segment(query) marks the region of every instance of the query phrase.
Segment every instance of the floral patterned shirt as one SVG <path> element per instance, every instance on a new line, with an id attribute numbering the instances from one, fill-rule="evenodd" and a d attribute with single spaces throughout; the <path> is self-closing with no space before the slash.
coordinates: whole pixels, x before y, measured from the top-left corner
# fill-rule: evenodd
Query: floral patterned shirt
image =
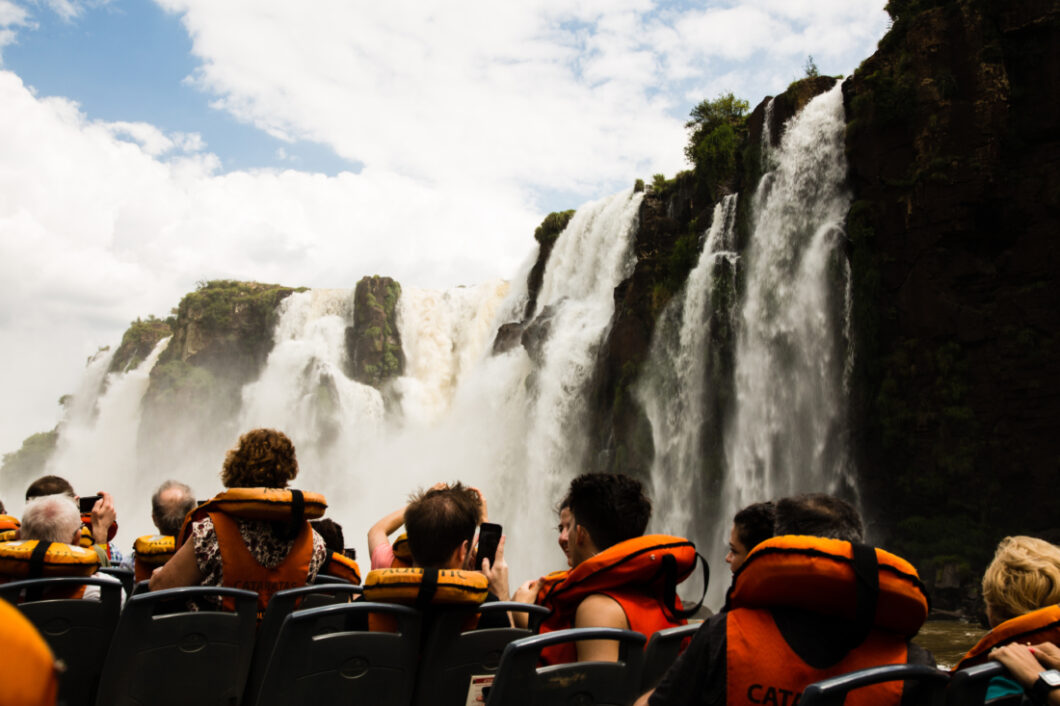
<path id="1" fill-rule="evenodd" d="M 273 523 L 268 521 L 236 519 L 240 535 L 256 561 L 267 568 L 274 568 L 286 558 L 293 546 L 295 540 L 284 538 L 273 531 Z M 197 565 L 203 577 L 201 585 L 210 586 L 223 586 L 223 569 L 219 544 L 212 519 L 207 517 L 200 521 L 193 522 L 191 532 Z M 308 578 L 311 582 L 328 557 L 324 540 L 316 531 L 312 529 L 313 553 L 310 561 Z"/>

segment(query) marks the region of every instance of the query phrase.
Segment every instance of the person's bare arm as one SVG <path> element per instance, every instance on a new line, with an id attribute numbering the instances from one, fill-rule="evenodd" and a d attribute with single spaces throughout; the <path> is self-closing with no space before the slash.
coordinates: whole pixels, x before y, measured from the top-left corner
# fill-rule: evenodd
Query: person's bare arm
<path id="1" fill-rule="evenodd" d="M 106 546 L 109 541 L 109 530 L 116 520 L 116 511 L 111 494 L 102 491 L 98 494 L 102 497 L 95 503 L 91 511 L 91 529 L 94 543 Z"/>
<path id="2" fill-rule="evenodd" d="M 406 506 L 403 507 L 390 513 L 381 519 L 369 529 L 367 536 L 368 544 L 369 558 L 373 555 L 377 547 L 389 541 L 389 536 L 403 525 Z"/>
<path id="3" fill-rule="evenodd" d="M 202 578 L 202 574 L 199 569 L 196 561 L 193 542 L 189 540 L 183 544 L 166 564 L 154 570 L 149 581 L 149 586 L 152 591 L 178 587 L 200 585 Z"/>
<path id="4" fill-rule="evenodd" d="M 536 599 L 541 587 L 542 583 L 540 579 L 525 581 L 510 599 L 514 601 L 529 604 L 536 604 Z M 528 629 L 529 622 L 527 613 L 523 612 L 512 612 L 508 614 L 514 626 L 523 629 Z"/>
<path id="5" fill-rule="evenodd" d="M 612 598 L 603 594 L 592 594 L 584 599 L 576 610 L 574 627 L 608 627 L 628 630 L 629 624 L 621 605 Z M 578 661 L 619 661 L 619 644 L 612 640 L 584 640 L 577 643 Z"/>
<path id="6" fill-rule="evenodd" d="M 1030 646 L 1016 643 L 1010 643 L 989 651 L 989 657 L 1002 663 L 1017 682 L 1025 689 L 1030 689 L 1037 680 L 1040 672 L 1045 671 L 1046 667 L 1037 659 L 1036 654 Z M 1047 704 L 1051 706 L 1060 706 L 1060 689 L 1055 689 L 1049 693 Z"/>
<path id="7" fill-rule="evenodd" d="M 640 696 L 634 704 L 634 706 L 648 706 L 649 701 L 651 697 L 655 690 L 653 689 Z"/>

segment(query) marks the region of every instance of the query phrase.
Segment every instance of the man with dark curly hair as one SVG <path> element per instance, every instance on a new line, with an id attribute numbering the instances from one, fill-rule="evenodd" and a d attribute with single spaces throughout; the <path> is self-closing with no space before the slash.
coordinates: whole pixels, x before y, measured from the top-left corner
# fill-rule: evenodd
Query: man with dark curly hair
<path id="1" fill-rule="evenodd" d="M 207 504 L 191 523 L 190 534 L 167 563 L 154 571 L 149 582 L 151 590 L 190 585 L 229 586 L 257 590 L 261 596 L 260 609 L 277 590 L 303 585 L 313 579 L 328 556 L 324 540 L 303 517 L 298 521 L 249 519 Z M 256 429 L 241 436 L 238 445 L 228 452 L 221 473 L 222 482 L 229 488 L 284 489 L 298 474 L 298 465 L 293 444 L 284 433 L 270 429 Z"/>
<path id="2" fill-rule="evenodd" d="M 542 632 L 570 627 L 608 627 L 639 631 L 648 636 L 661 629 L 685 623 L 669 609 L 651 577 L 658 577 L 663 549 L 653 553 L 660 561 L 644 566 L 644 571 L 630 569 L 629 577 L 606 585 L 598 580 L 594 563 L 607 556 L 630 567 L 637 566 L 639 553 L 630 541 L 643 536 L 651 516 L 651 504 L 640 481 L 622 474 L 588 473 L 573 479 L 564 502 L 569 508 L 571 521 L 567 536 L 567 551 L 572 569 L 562 585 L 543 600 L 554 612 L 542 625 Z M 597 640 L 579 642 L 575 648 L 561 650 L 549 648 L 542 652 L 542 658 L 549 663 L 576 661 L 618 661 L 619 655 L 618 642 Z M 516 593 L 514 601 L 533 602 L 540 597 L 543 583 L 539 580 L 525 583 Z M 578 585 L 590 582 L 599 589 L 581 590 Z M 580 597 L 574 604 L 566 597 L 572 595 Z M 628 552 L 630 561 L 623 560 Z"/>

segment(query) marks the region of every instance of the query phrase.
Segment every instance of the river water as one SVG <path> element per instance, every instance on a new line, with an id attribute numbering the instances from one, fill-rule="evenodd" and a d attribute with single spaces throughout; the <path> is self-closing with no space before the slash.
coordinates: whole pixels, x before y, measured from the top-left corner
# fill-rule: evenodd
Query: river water
<path id="1" fill-rule="evenodd" d="M 928 621 L 920 631 L 914 642 L 929 650 L 935 658 L 939 666 L 948 669 L 954 666 L 966 652 L 980 640 L 987 630 L 975 624 L 950 620 L 940 621 Z"/>

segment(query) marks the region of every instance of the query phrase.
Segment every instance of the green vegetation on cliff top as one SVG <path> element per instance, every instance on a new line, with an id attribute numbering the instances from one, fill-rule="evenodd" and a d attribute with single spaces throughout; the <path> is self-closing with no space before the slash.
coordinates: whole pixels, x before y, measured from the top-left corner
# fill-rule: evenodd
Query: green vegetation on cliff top
<path id="1" fill-rule="evenodd" d="M 127 370 L 134 369 L 144 360 L 158 342 L 164 338 L 172 335 L 172 328 L 175 323 L 175 318 L 171 317 L 165 320 L 159 319 L 152 315 L 145 320 L 137 318 L 124 333 L 121 343 L 115 353 L 110 366 L 108 372 L 123 372 Z"/>

